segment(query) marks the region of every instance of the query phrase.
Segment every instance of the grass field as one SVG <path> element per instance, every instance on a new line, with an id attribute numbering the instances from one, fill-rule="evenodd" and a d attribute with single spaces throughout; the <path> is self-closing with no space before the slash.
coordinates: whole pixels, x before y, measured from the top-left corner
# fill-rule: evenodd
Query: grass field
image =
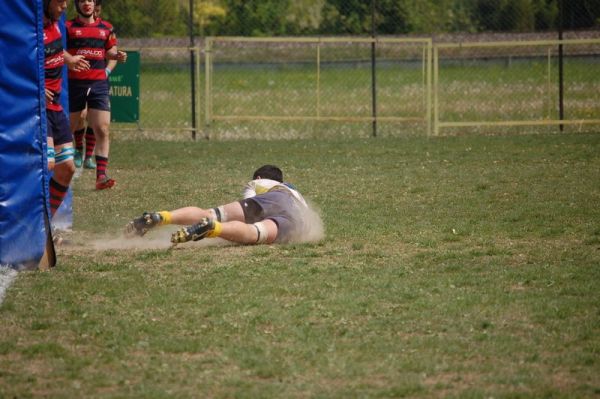
<path id="1" fill-rule="evenodd" d="M 69 244 L 59 248 L 59 265 L 51 272 L 20 272 L 0 306 L 0 398 L 164 397 L 259 398 L 439 397 L 472 398 L 592 398 L 600 395 L 600 134 L 481 137 L 401 138 L 303 141 L 165 142 L 113 140 L 110 168 L 119 185 L 112 191 L 94 192 L 92 172 L 86 171 L 74 184 L 74 230 Z M 119 238 L 122 225 L 145 210 L 167 209 L 193 204 L 211 206 L 235 199 L 254 168 L 266 162 L 280 164 L 291 181 L 321 210 L 327 237 L 316 243 L 275 246 L 185 246 L 173 250 L 165 249 L 166 235 L 159 232 L 147 238 L 147 247 Z"/>

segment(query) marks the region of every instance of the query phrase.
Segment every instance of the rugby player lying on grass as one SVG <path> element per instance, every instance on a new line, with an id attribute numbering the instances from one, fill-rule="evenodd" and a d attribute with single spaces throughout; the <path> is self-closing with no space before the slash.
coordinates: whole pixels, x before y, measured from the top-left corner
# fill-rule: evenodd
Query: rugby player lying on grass
<path id="1" fill-rule="evenodd" d="M 243 199 L 210 209 L 204 209 L 196 207 L 185 207 L 171 211 L 147 212 L 128 223 L 125 229 L 126 236 L 141 236 L 154 227 L 167 224 L 188 225 L 173 233 L 170 241 L 174 244 L 200 240 L 209 237 L 220 237 L 232 242 L 244 244 L 257 244 L 284 243 L 298 240 L 309 231 L 311 222 L 305 217 L 308 206 L 301 194 L 291 184 L 284 182 L 282 170 L 272 165 L 264 165 L 255 171 L 251 180 L 244 188 Z"/>

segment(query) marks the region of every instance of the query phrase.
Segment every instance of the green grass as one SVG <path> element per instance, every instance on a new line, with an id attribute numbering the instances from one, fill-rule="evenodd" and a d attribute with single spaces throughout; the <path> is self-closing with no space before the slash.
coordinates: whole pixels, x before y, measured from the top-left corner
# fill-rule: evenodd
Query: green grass
<path id="1" fill-rule="evenodd" d="M 500 62 L 484 65 L 475 62 L 464 65 L 450 65 L 440 67 L 440 118 L 444 121 L 489 121 L 559 119 L 558 104 L 559 89 L 558 84 L 558 63 L 554 58 L 549 71 L 547 61 L 522 61 L 508 67 Z M 600 114 L 599 102 L 600 80 L 595 72 L 600 70 L 598 63 L 567 59 L 565 63 L 564 93 L 565 99 L 565 119 L 596 119 Z"/>
<path id="2" fill-rule="evenodd" d="M 480 137 L 341 139 L 270 141 L 199 142 L 195 143 L 113 140 L 110 169 L 119 184 L 113 191 L 94 192 L 92 172 L 87 171 L 75 183 L 73 244 L 59 248 L 59 265 L 51 272 L 24 272 L 15 280 L 0 308 L 0 397 L 110 398 L 215 397 L 347 398 L 352 397 L 550 398 L 593 397 L 600 395 L 600 207 L 600 134 Z M 158 210 L 194 204 L 209 207 L 236 198 L 252 170 L 267 161 L 281 165 L 289 178 L 321 210 L 327 237 L 319 243 L 276 246 L 184 247 L 177 249 L 116 249 L 121 227 L 144 210 Z M 103 241 L 105 250 L 93 249 Z"/>

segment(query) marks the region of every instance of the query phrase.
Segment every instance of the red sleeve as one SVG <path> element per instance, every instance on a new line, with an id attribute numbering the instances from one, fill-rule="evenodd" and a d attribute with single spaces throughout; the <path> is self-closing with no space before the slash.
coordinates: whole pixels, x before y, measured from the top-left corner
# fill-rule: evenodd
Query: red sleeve
<path id="1" fill-rule="evenodd" d="M 110 33 L 106 43 L 105 48 L 107 50 L 117 45 L 118 43 L 116 35 L 114 31 L 114 29 L 113 25 L 109 22 L 105 20 L 102 20 L 102 22 L 109 31 Z"/>
<path id="2" fill-rule="evenodd" d="M 116 36 L 114 33 L 115 32 L 111 32 L 108 39 L 107 38 L 105 49 L 107 49 L 107 50 L 117 45 L 118 43 Z"/>

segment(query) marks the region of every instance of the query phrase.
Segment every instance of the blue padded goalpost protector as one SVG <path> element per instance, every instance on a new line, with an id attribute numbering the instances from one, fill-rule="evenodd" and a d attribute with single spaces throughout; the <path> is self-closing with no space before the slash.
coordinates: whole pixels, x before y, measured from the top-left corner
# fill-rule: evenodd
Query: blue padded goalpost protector
<path id="1" fill-rule="evenodd" d="M 48 231 L 49 223 L 49 209 L 46 149 L 46 124 L 43 64 L 44 60 L 42 0 L 2 1 L 2 12 L 0 18 L 0 111 L 0 264 L 18 269 L 37 267 L 44 256 L 51 252 L 48 265 L 53 266 L 55 262 L 53 248 Z M 45 252 L 49 243 L 49 251 Z"/>

